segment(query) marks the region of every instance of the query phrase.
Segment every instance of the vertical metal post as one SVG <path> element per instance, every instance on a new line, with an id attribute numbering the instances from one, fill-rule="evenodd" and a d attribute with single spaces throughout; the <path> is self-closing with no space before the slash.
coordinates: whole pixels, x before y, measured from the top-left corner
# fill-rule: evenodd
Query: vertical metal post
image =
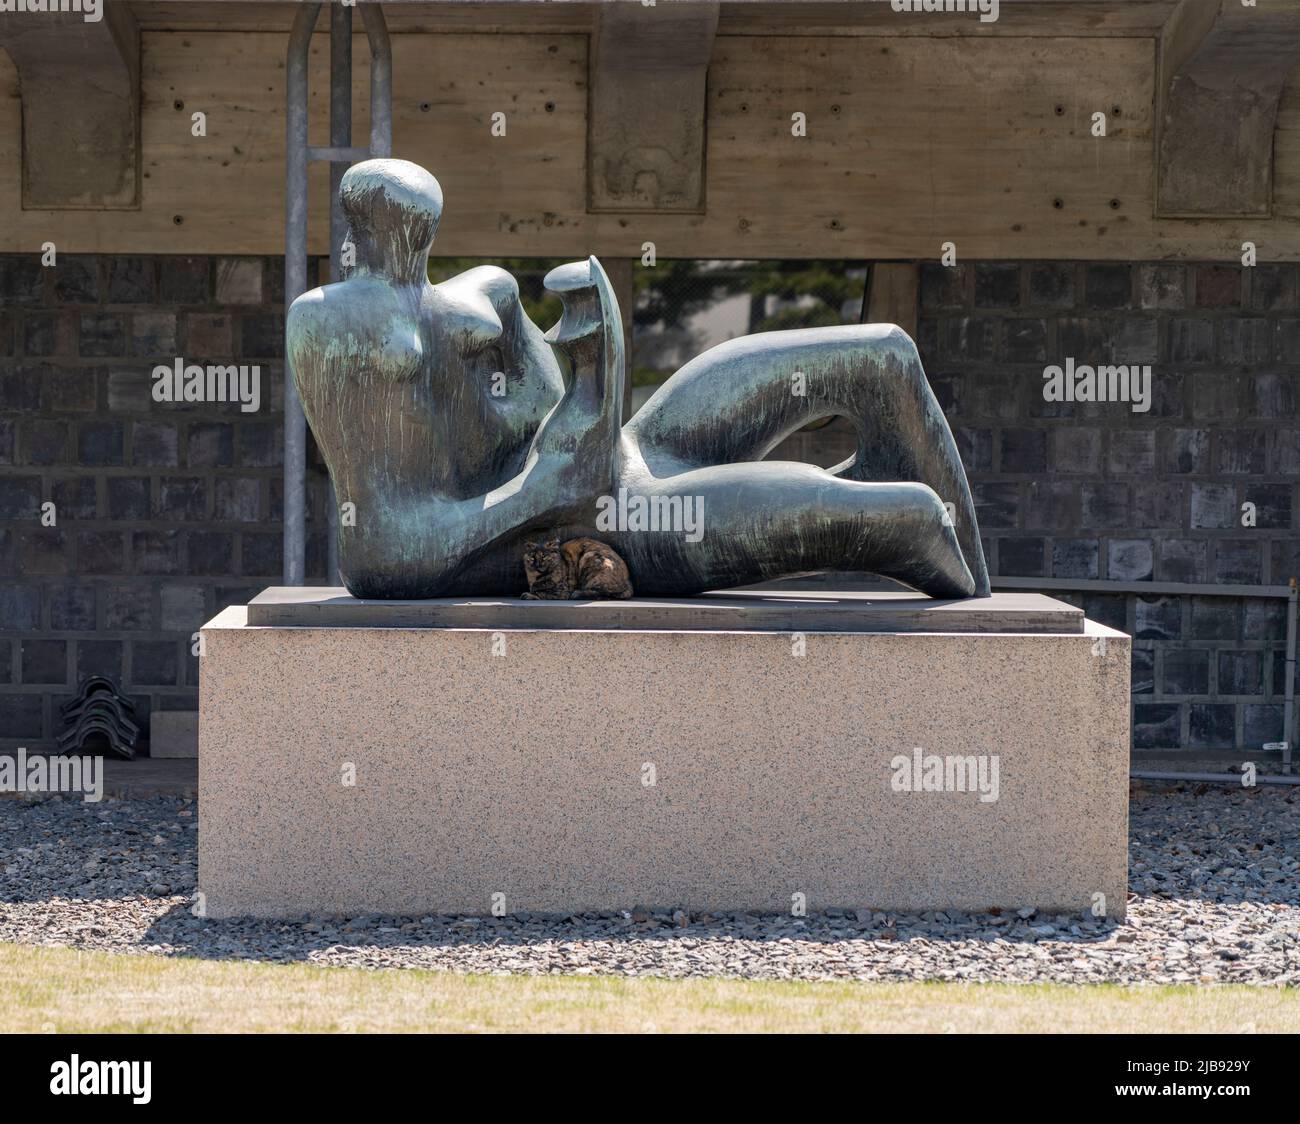
<path id="1" fill-rule="evenodd" d="M 1282 772 L 1289 775 L 1291 771 L 1293 737 L 1294 739 L 1296 656 L 1298 597 L 1297 579 L 1293 576 L 1290 580 L 1290 592 L 1288 602 L 1287 633 L 1285 664 L 1285 699 Z"/>
<path id="2" fill-rule="evenodd" d="M 297 11 L 290 37 L 286 68 L 286 171 L 285 294 L 286 308 L 306 290 L 307 242 L 308 94 L 308 58 L 311 38 L 320 9 L 320 3 L 306 3 Z M 306 424 L 293 378 L 290 359 L 287 355 L 284 367 L 284 411 L 283 582 L 291 586 L 305 584 L 305 466 Z"/>
<path id="3" fill-rule="evenodd" d="M 370 156 L 375 157 L 386 157 L 392 154 L 392 73 L 393 69 L 391 43 L 382 12 L 377 4 L 365 4 L 360 9 L 371 52 L 371 125 Z"/>
<path id="4" fill-rule="evenodd" d="M 352 144 L 352 7 L 334 3 L 331 7 L 330 138 L 330 147 L 347 148 Z M 330 167 L 330 280 L 335 283 L 343 279 L 342 248 L 347 229 L 340 198 L 341 181 L 349 165 L 347 161 L 332 161 Z M 327 483 L 327 561 L 326 581 L 330 585 L 338 583 L 338 503 L 332 476 Z"/>

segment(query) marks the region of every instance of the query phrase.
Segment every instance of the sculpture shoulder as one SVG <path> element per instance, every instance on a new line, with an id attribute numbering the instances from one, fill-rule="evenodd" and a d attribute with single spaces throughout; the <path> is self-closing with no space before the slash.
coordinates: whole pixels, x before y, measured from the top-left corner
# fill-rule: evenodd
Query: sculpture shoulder
<path id="1" fill-rule="evenodd" d="M 351 373 L 377 369 L 391 377 L 405 377 L 417 370 L 424 353 L 419 323 L 411 307 L 397 296 L 390 286 L 365 279 L 354 279 L 308 291 L 294 301 L 286 316 L 286 348 L 290 360 L 299 371 L 342 363 Z"/>

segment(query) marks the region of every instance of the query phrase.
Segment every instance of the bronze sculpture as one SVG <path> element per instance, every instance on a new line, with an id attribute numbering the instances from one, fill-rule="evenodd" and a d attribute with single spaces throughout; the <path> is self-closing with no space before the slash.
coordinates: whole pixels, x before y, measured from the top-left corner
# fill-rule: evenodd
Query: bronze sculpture
<path id="1" fill-rule="evenodd" d="M 427 260 L 442 210 L 441 189 L 429 172 L 407 161 L 380 159 L 357 164 L 343 177 L 341 196 L 358 262 L 344 280 L 299 296 L 288 313 L 286 351 L 309 424 L 330 469 L 340 504 L 352 504 L 356 519 L 340 521 L 340 571 L 350 593 L 364 599 L 517 594 L 526 587 L 519 555 L 526 538 L 591 536 L 607 542 L 626 559 L 638 594 L 684 595 L 826 569 L 874 571 L 935 597 L 986 596 L 989 588 L 974 506 L 952 435 L 909 337 L 893 325 L 854 325 L 767 333 L 739 338 L 710 349 L 677 371 L 626 425 L 620 427 L 624 344 L 617 301 L 596 258 L 556 268 L 545 280 L 565 304 L 561 321 L 544 336 L 523 311 L 514 279 L 496 267 L 478 267 L 436 286 L 427 280 Z M 761 459 L 786 437 L 814 419 L 846 416 L 858 430 L 858 453 L 834 469 Z M 678 519 L 688 503 L 703 517 L 694 533 Z M 632 506 L 649 518 L 607 518 Z"/>

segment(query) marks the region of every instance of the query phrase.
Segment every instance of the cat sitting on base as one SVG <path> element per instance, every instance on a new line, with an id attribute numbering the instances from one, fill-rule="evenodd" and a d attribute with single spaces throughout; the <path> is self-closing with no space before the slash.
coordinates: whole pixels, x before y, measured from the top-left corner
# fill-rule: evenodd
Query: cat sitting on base
<path id="1" fill-rule="evenodd" d="M 626 562 L 614 549 L 597 540 L 584 537 L 569 540 L 561 544 L 557 537 L 543 542 L 526 542 L 523 558 L 525 571 L 530 591 L 522 594 L 522 599 L 628 599 L 634 595 Z"/>

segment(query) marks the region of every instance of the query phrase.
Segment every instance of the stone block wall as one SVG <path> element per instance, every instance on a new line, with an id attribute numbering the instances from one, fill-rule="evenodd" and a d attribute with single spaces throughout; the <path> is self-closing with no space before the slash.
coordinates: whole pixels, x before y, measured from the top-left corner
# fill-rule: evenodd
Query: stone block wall
<path id="1" fill-rule="evenodd" d="M 1295 500 L 1300 477 L 1300 427 L 1296 412 L 1296 381 L 1300 368 L 1300 308 L 1295 265 L 1020 263 L 979 262 L 950 267 L 922 265 L 918 341 L 930 378 L 954 428 L 973 489 L 993 574 L 1008 577 L 1282 586 L 1300 572 Z M 1090 616 L 1133 634 L 1134 748 L 1256 749 L 1282 737 L 1286 601 L 1248 597 L 1088 593 L 1072 595 L 1046 590 L 1084 606 Z M 1044 367 L 1064 364 L 1068 356 L 1078 364 L 1150 365 L 1151 409 L 1136 413 L 1126 402 L 1052 402 L 1044 399 Z"/>
<path id="2" fill-rule="evenodd" d="M 190 637 L 215 612 L 279 581 L 281 572 L 283 271 L 281 259 L 160 256 L 60 255 L 51 268 L 32 255 L 0 255 L 0 748 L 49 746 L 62 728 L 57 709 L 86 674 L 108 674 L 132 697 L 146 728 L 152 710 L 194 710 L 197 706 L 197 664 Z M 152 368 L 178 359 L 200 364 L 257 364 L 260 372 L 260 409 L 244 413 L 238 403 L 170 403 L 154 401 Z M 311 566 L 322 577 L 324 477 L 315 463 L 309 503 Z M 45 503 L 53 503 L 53 525 L 42 518 Z"/>

